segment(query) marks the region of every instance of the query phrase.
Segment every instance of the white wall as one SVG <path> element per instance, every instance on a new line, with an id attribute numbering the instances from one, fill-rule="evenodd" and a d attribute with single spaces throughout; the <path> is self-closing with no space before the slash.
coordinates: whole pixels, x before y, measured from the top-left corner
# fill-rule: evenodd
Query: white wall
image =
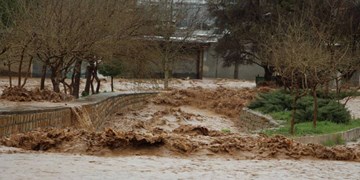
<path id="1" fill-rule="evenodd" d="M 233 78 L 234 76 L 234 66 L 228 67 L 223 67 L 223 62 L 222 58 L 218 58 L 214 50 L 214 44 L 213 44 L 205 51 L 204 58 L 203 73 L 203 77 L 216 78 Z M 257 65 L 253 64 L 251 65 L 240 65 L 239 68 L 239 79 L 248 80 L 254 80 L 257 75 L 263 76 L 264 75 L 264 71 L 262 67 L 261 67 Z"/>

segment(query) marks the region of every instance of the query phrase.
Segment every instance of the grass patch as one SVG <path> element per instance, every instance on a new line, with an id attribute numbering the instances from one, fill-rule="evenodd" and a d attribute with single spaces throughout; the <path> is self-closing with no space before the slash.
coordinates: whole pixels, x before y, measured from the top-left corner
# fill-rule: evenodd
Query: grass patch
<path id="1" fill-rule="evenodd" d="M 356 119 L 349 122 L 345 124 L 341 123 L 335 123 L 328 121 L 318 121 L 317 124 L 317 128 L 313 128 L 312 122 L 307 122 L 297 123 L 295 126 L 295 132 L 294 136 L 316 135 L 323 134 L 327 134 L 339 132 L 349 130 L 358 127 L 360 127 L 360 119 Z M 271 136 L 271 135 L 280 134 L 286 136 L 291 136 L 289 131 L 290 129 L 290 121 L 287 121 L 287 122 L 284 127 L 280 127 L 279 129 L 269 130 L 265 130 L 264 133 Z"/>
<path id="2" fill-rule="evenodd" d="M 343 145 L 345 144 L 345 140 L 339 135 L 337 135 L 335 140 L 329 140 L 323 143 L 324 146 L 329 146 L 329 147 L 337 145 Z"/>
<path id="3" fill-rule="evenodd" d="M 283 111 L 279 112 L 273 112 L 269 114 L 272 118 L 276 120 L 280 120 L 289 121 L 291 118 L 291 112 L 289 111 Z"/>

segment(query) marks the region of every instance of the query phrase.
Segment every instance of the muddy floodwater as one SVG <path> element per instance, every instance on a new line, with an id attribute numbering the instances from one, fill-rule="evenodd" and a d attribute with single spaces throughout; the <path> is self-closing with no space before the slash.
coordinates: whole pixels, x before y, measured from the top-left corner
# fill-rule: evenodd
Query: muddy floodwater
<path id="1" fill-rule="evenodd" d="M 79 115 L 77 127 L 59 129 L 55 128 L 38 129 L 31 132 L 15 134 L 0 139 L 0 180 L 5 179 L 277 179 L 360 179 L 360 141 L 349 143 L 345 146 L 325 147 L 321 145 L 309 144 L 302 144 L 281 136 L 268 137 L 262 134 L 253 134 L 257 130 L 265 127 L 259 126 L 251 126 L 246 122 L 238 120 L 242 108 L 255 98 L 258 93 L 270 91 L 270 88 L 244 88 L 251 84 L 223 81 L 214 82 L 204 81 L 177 81 L 178 87 L 170 91 L 160 93 L 157 97 L 150 99 L 141 107 L 129 108 L 114 114 L 95 131 L 90 119 Z M 360 112 L 357 101 L 353 98 L 348 104 L 352 113 Z M 58 105 L 47 102 L 36 102 L 40 106 L 54 106 Z M 17 106 L 17 102 L 11 103 L 0 101 L 0 105 L 10 105 Z M 123 84 L 118 90 L 133 90 L 131 85 L 125 89 Z M 85 113 L 78 109 L 78 114 Z M 352 116 L 358 117 L 356 113 Z"/>
<path id="2" fill-rule="evenodd" d="M 0 154 L 0 179 L 349 179 L 354 180 L 360 178 L 360 163 L 336 161 L 292 160 L 241 160 L 222 158 L 180 158 L 145 156 L 109 157 L 102 157 L 78 155 L 39 153 L 17 153 L 15 154 Z"/>

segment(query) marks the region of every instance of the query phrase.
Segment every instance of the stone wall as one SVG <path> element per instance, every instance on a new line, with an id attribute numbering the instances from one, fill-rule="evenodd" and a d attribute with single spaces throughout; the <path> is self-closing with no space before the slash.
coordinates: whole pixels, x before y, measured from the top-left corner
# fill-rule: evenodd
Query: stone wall
<path id="1" fill-rule="evenodd" d="M 269 116 L 265 115 L 247 108 L 243 108 L 243 109 L 241 112 L 239 120 L 245 122 L 240 124 L 246 124 L 248 129 L 251 130 L 261 130 L 279 126 L 279 124 Z"/>
<path id="2" fill-rule="evenodd" d="M 58 108 L 54 109 L 49 109 L 38 111 L 39 110 L 25 111 L 19 111 L 4 113 L 0 114 L 0 137 L 20 132 L 24 132 L 36 129 L 36 128 L 57 127 L 65 127 L 71 125 L 71 109 L 67 108 Z"/>
<path id="3" fill-rule="evenodd" d="M 16 110 L 0 111 L 0 137 L 16 133 L 30 131 L 38 128 L 55 127 L 59 127 L 59 128 L 72 126 L 76 123 L 74 119 L 74 113 L 73 109 L 76 107 L 80 107 L 85 110 L 91 121 L 95 129 L 96 129 L 114 113 L 121 111 L 127 108 L 141 104 L 145 102 L 148 97 L 156 95 L 156 93 L 130 93 L 126 94 L 114 93 L 105 93 L 103 94 L 95 95 L 80 99 L 73 102 L 70 102 L 65 105 L 54 108 L 45 108 L 47 107 L 27 110 L 27 108 L 20 108 L 18 106 Z"/>
<path id="4" fill-rule="evenodd" d="M 140 93 L 138 94 L 122 94 L 115 96 L 110 97 L 112 98 L 107 98 L 102 101 L 93 103 L 94 104 L 84 104 L 83 107 L 88 112 L 93 125 L 96 130 L 100 127 L 101 127 L 102 123 L 110 118 L 112 114 L 126 110 L 128 108 L 143 104 L 147 98 L 156 94 L 152 93 Z"/>
<path id="5" fill-rule="evenodd" d="M 307 143 L 319 144 L 323 144 L 330 141 L 335 142 L 337 141 L 340 136 L 345 142 L 349 142 L 357 139 L 360 138 L 360 128 L 355 128 L 347 131 L 330 134 L 319 135 L 315 136 L 309 136 L 299 137 L 293 138 L 294 140 L 299 142 L 309 144 Z"/>

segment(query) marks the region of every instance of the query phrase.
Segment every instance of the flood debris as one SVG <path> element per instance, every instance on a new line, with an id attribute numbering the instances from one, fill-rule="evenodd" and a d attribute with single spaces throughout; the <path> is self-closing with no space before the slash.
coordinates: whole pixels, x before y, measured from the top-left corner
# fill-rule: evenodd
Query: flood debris
<path id="1" fill-rule="evenodd" d="M 53 91 L 47 89 L 41 90 L 38 88 L 31 90 L 27 90 L 26 88 L 20 87 L 14 86 L 16 87 L 10 87 L 4 88 L 3 92 L 0 97 L 0 99 L 4 99 L 4 100 L 20 102 L 39 101 L 60 102 L 73 100 L 73 96 L 65 94 L 61 93 L 57 93 Z"/>
<path id="2" fill-rule="evenodd" d="M 72 153 L 101 156 L 128 155 L 135 155 L 203 157 L 213 156 L 222 157 L 233 157 L 237 159 L 316 159 L 353 161 L 360 162 L 360 146 L 354 146 L 350 147 L 344 146 L 327 147 L 314 144 L 302 144 L 282 136 L 269 137 L 257 134 L 247 134 L 245 129 L 232 121 L 241 114 L 241 109 L 260 92 L 270 91 L 272 88 L 262 87 L 255 89 L 229 89 L 221 87 L 216 89 L 205 89 L 197 87 L 197 88 L 184 89 L 161 93 L 150 101 L 144 109 L 134 109 L 115 114 L 112 119 L 104 123 L 103 127 L 95 127 L 101 131 L 96 131 L 85 108 L 73 107 L 73 121 L 76 126 L 72 128 L 55 128 L 39 129 L 31 132 L 15 134 L 0 139 L 0 145 L 33 151 L 46 152 Z M 24 97 L 29 97 L 26 91 Z"/>
<path id="3" fill-rule="evenodd" d="M 240 113 L 243 107 L 248 103 L 255 98 L 258 92 L 269 91 L 269 88 L 249 89 L 232 89 L 221 87 L 215 89 L 204 89 L 200 87 L 184 89 L 175 89 L 169 92 L 162 93 L 152 100 L 153 104 L 171 105 L 169 106 L 178 107 L 184 105 L 190 105 L 205 109 L 209 109 L 217 113 L 225 115 L 229 117 L 237 117 Z"/>
<path id="4" fill-rule="evenodd" d="M 183 126 L 171 132 L 154 130 L 145 132 L 125 131 L 117 131 L 111 128 L 97 132 L 85 130 L 73 129 L 48 129 L 38 130 L 31 132 L 13 135 L 7 138 L 2 138 L 0 141 L 2 145 L 36 151 L 82 153 L 80 154 L 99 155 L 104 155 L 104 152 L 129 155 L 137 155 L 141 154 L 165 156 L 205 156 L 210 153 L 217 156 L 231 156 L 240 159 L 317 159 L 334 160 L 355 161 L 360 162 L 360 147 L 347 147 L 343 146 L 327 147 L 321 145 L 309 144 L 302 144 L 282 136 L 269 137 L 265 136 L 248 136 L 218 132 L 213 137 L 210 130 L 204 127 Z"/>

